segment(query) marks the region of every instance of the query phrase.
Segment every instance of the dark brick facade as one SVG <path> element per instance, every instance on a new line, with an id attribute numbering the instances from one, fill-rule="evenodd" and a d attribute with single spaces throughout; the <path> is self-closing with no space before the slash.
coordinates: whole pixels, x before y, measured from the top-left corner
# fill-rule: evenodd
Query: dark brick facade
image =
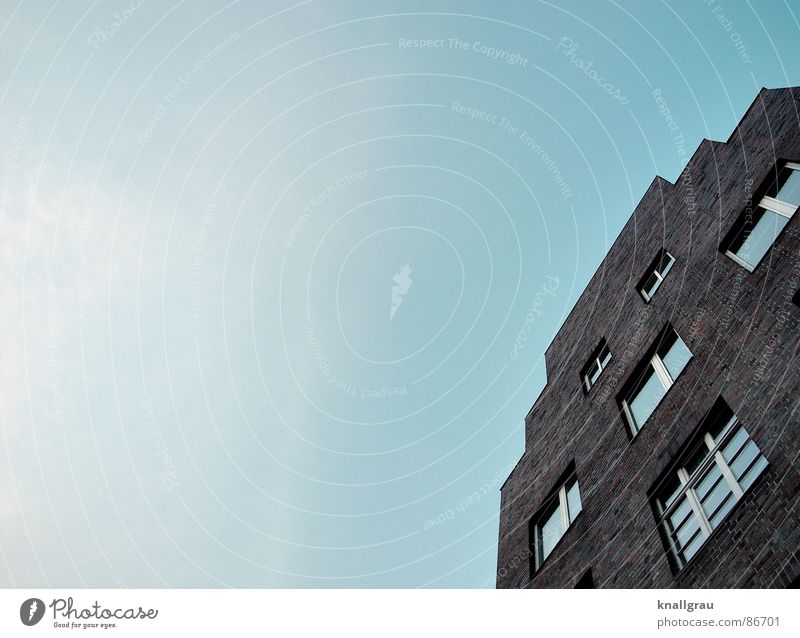
<path id="1" fill-rule="evenodd" d="M 758 201 L 760 188 L 781 160 L 800 161 L 800 89 L 762 90 L 726 143 L 703 140 L 675 184 L 656 177 L 546 352 L 548 383 L 526 418 L 525 452 L 502 488 L 497 576 L 497 587 L 575 587 L 588 572 L 595 587 L 787 587 L 800 576 L 800 406 L 800 307 L 792 300 L 800 287 L 800 213 L 796 213 L 758 267 L 751 273 L 720 252 L 721 243 L 748 206 Z M 649 493 L 720 396 L 728 403 L 771 464 L 684 569 L 676 573 L 658 528 Z M 634 438 L 621 413 L 617 395 L 667 322 L 673 326 L 694 356 L 640 432 Z M 533 572 L 528 524 L 564 471 L 574 462 L 584 508 L 537 572 Z M 674 266 L 650 303 L 645 303 L 635 287 L 662 246 L 676 258 Z M 605 338 L 614 358 L 587 395 L 579 373 L 601 339 Z"/>

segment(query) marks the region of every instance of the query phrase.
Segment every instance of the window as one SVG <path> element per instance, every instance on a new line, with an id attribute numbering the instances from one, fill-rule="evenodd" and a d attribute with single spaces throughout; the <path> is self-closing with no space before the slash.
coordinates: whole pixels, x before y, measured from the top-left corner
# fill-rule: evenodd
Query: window
<path id="1" fill-rule="evenodd" d="M 800 306 L 800 290 L 798 290 L 795 294 L 793 298 L 793 302 L 795 305 Z"/>
<path id="2" fill-rule="evenodd" d="M 534 566 L 537 571 L 583 508 L 581 502 L 577 479 L 573 472 L 567 480 L 562 483 L 556 493 L 552 495 L 536 517 L 532 532 L 532 545 L 534 545 Z"/>
<path id="3" fill-rule="evenodd" d="M 686 366 L 692 355 L 685 343 L 671 327 L 667 326 L 658 340 L 653 353 L 639 367 L 634 373 L 633 380 L 623 392 L 621 404 L 623 412 L 634 435 L 639 431 Z"/>
<path id="4" fill-rule="evenodd" d="M 602 372 L 608 365 L 612 357 L 604 338 L 593 353 L 589 361 L 584 367 L 581 373 L 584 389 L 588 393 L 599 377 Z"/>
<path id="5" fill-rule="evenodd" d="M 751 272 L 755 269 L 794 214 L 800 204 L 800 164 L 787 161 L 778 172 L 776 179 L 760 200 L 754 210 L 748 208 L 742 218 L 734 229 L 725 251 L 727 255 L 737 263 Z"/>
<path id="6" fill-rule="evenodd" d="M 588 569 L 578 581 L 574 588 L 576 589 L 587 588 L 591 589 L 595 587 L 591 569 Z"/>
<path id="7" fill-rule="evenodd" d="M 699 433 L 682 457 L 678 467 L 670 471 L 655 496 L 654 505 L 660 527 L 678 567 L 682 568 L 698 550 L 716 527 L 721 523 L 768 465 L 767 460 L 728 406 L 720 399 L 705 422 Z"/>
<path id="8" fill-rule="evenodd" d="M 637 288 L 646 302 L 649 302 L 658 288 L 659 288 L 665 277 L 672 267 L 675 261 L 674 257 L 665 250 L 662 249 L 657 256 L 640 282 Z"/>

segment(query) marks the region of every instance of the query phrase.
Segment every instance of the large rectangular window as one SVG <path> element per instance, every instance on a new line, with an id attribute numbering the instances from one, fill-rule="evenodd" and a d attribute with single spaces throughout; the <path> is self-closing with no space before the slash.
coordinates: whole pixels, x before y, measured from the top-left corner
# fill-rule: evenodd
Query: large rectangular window
<path id="1" fill-rule="evenodd" d="M 800 203 L 800 164 L 787 161 L 778 172 L 775 181 L 753 209 L 748 209 L 739 220 L 727 245 L 725 252 L 734 261 L 748 270 L 753 271 L 766 254 L 783 229 L 794 215 Z"/>
<path id="2" fill-rule="evenodd" d="M 667 541 L 671 553 L 678 567 L 682 568 L 694 555 L 713 531 L 724 519 L 769 463 L 737 417 L 723 401 L 719 400 L 695 441 L 680 458 L 678 466 L 670 471 L 655 494 L 654 503 L 659 525 Z"/>
<path id="3" fill-rule="evenodd" d="M 535 570 L 538 570 L 575 519 L 582 510 L 582 506 L 577 478 L 573 473 L 567 480 L 562 483 L 536 516 L 532 528 L 532 542 L 534 553 Z"/>
<path id="4" fill-rule="evenodd" d="M 652 355 L 641 364 L 634 374 L 633 380 L 624 393 L 621 401 L 623 412 L 633 433 L 636 434 L 656 408 L 683 370 L 692 356 L 687 346 L 676 332 L 669 325 L 660 337 Z"/>
<path id="5" fill-rule="evenodd" d="M 673 266 L 675 259 L 670 253 L 662 249 L 648 269 L 637 288 L 646 302 L 650 301 L 658 288 L 660 287 L 666 276 Z"/>

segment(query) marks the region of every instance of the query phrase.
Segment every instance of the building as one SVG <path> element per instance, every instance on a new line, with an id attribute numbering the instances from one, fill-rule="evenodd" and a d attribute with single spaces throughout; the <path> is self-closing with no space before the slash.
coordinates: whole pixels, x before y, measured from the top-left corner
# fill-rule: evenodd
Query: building
<path id="1" fill-rule="evenodd" d="M 497 587 L 727 588 L 796 586 L 800 571 L 800 293 L 800 183 L 800 88 L 770 90 L 762 89 L 727 142 L 702 141 L 675 184 L 656 177 L 547 350 L 546 357 L 547 384 L 525 419 L 525 452 L 502 487 L 497 575 Z"/>

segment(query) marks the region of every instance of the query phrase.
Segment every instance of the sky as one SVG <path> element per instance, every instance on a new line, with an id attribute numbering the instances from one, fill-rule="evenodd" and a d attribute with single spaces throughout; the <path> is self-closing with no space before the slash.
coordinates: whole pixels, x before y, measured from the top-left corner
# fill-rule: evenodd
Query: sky
<path id="1" fill-rule="evenodd" d="M 3 2 L 0 9 L 0 587 L 494 587 L 500 486 L 523 452 L 524 417 L 546 382 L 543 353 L 655 175 L 674 181 L 702 138 L 726 141 L 760 88 L 800 85 L 800 2 L 455 2 L 322 0 L 254 2 Z"/>

